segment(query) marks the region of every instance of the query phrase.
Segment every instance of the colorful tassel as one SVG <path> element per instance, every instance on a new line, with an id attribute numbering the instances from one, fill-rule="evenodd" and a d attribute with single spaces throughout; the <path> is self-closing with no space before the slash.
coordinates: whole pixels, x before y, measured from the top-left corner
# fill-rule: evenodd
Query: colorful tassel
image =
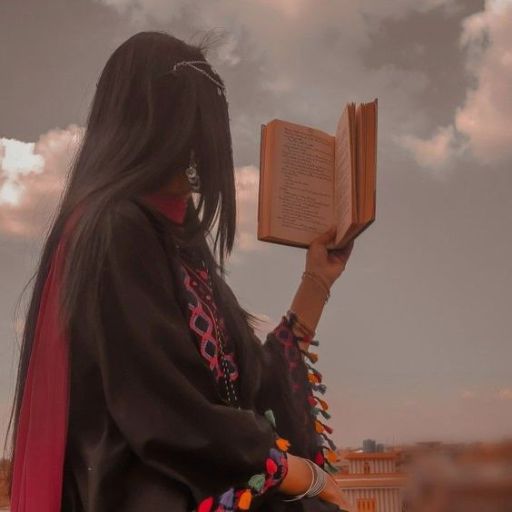
<path id="1" fill-rule="evenodd" d="M 325 424 L 323 424 L 324 426 L 325 431 L 326 431 L 330 434 L 334 433 L 333 432 L 333 429 L 329 426 Z"/>
<path id="2" fill-rule="evenodd" d="M 328 410 L 329 407 L 327 402 L 324 400 L 318 397 L 315 397 L 315 398 L 320 405 L 322 406 L 325 411 Z"/>
<path id="3" fill-rule="evenodd" d="M 325 458 L 321 450 L 315 454 L 314 461 L 317 464 L 321 466 L 323 466 L 324 462 L 325 462 Z"/>
<path id="4" fill-rule="evenodd" d="M 337 468 L 331 464 L 327 459 L 325 462 L 324 468 L 328 473 L 333 474 L 338 472 L 338 468 Z"/>
<path id="5" fill-rule="evenodd" d="M 268 474 L 272 475 L 277 471 L 278 467 L 275 461 L 271 458 L 267 458 L 266 461 L 266 470 Z"/>
<path id="6" fill-rule="evenodd" d="M 330 462 L 336 462 L 338 458 L 336 453 L 334 451 L 327 448 L 325 450 L 325 455 L 326 459 Z"/>
<path id="7" fill-rule="evenodd" d="M 301 351 L 303 355 L 313 363 L 316 363 L 318 360 L 318 354 L 307 351 Z"/>
<path id="8" fill-rule="evenodd" d="M 199 503 L 197 511 L 200 512 L 210 512 L 212 508 L 214 501 L 214 497 L 210 496 L 203 500 Z"/>
<path id="9" fill-rule="evenodd" d="M 322 436 L 328 444 L 329 445 L 331 449 L 336 450 L 336 448 L 337 448 L 335 444 L 325 433 L 321 433 L 320 436 Z"/>
<path id="10" fill-rule="evenodd" d="M 326 388 L 325 384 L 319 384 L 313 383 L 312 386 L 313 390 L 320 392 L 321 394 L 325 394 Z"/>
<path id="11" fill-rule="evenodd" d="M 331 417 L 331 415 L 323 410 L 317 407 L 312 407 L 311 410 L 314 415 L 317 416 L 320 414 L 325 418 L 328 419 L 332 418 Z"/>
<path id="12" fill-rule="evenodd" d="M 234 494 L 234 488 L 230 488 L 229 490 L 224 493 L 220 496 L 219 504 L 223 506 L 226 510 L 229 510 L 233 508 L 235 495 Z"/>
<path id="13" fill-rule="evenodd" d="M 317 346 L 319 346 L 319 340 L 315 339 L 313 339 L 310 341 L 310 345 Z"/>
<path id="14" fill-rule="evenodd" d="M 254 475 L 249 479 L 248 484 L 251 488 L 258 492 L 261 490 L 264 484 L 266 479 L 266 475 L 263 473 Z"/>
<path id="15" fill-rule="evenodd" d="M 247 489 L 240 495 L 239 500 L 237 505 L 240 510 L 249 510 L 251 503 L 252 499 L 252 495 L 251 490 Z"/>
<path id="16" fill-rule="evenodd" d="M 289 448 L 290 446 L 290 442 L 287 440 L 283 438 L 280 437 L 276 439 L 275 443 L 278 448 L 282 451 L 286 452 Z"/>
<path id="17" fill-rule="evenodd" d="M 272 409 L 268 409 L 264 413 L 268 421 L 276 428 L 276 423 L 275 416 Z"/>

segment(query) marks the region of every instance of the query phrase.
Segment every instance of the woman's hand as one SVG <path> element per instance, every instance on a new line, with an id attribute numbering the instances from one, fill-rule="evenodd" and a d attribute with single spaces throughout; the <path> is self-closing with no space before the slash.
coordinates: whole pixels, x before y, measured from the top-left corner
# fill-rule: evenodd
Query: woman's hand
<path id="1" fill-rule="evenodd" d="M 327 473 L 327 482 L 325 487 L 321 493 L 317 496 L 322 500 L 336 505 L 342 510 L 348 512 L 356 512 L 356 508 L 347 500 L 343 491 L 338 485 L 334 479 L 331 475 Z"/>
<path id="2" fill-rule="evenodd" d="M 331 228 L 315 238 L 311 242 L 307 253 L 305 270 L 310 271 L 316 274 L 330 287 L 343 272 L 353 248 L 354 240 L 351 240 L 344 248 L 327 250 L 326 245 L 335 239 L 336 231 L 336 226 L 332 226 Z"/>

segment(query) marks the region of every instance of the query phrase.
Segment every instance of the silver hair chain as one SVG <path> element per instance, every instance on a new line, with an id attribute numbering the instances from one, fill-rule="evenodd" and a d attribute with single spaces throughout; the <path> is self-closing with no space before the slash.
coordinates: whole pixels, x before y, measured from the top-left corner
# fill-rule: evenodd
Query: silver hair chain
<path id="1" fill-rule="evenodd" d="M 219 95 L 225 95 L 225 86 L 220 82 L 214 78 L 206 71 L 196 66 L 195 64 L 209 65 L 213 71 L 213 67 L 206 61 L 202 60 L 192 60 L 188 61 L 187 60 L 178 62 L 173 66 L 172 70 L 176 71 L 177 68 L 185 65 L 191 67 L 205 76 L 210 80 L 217 85 L 217 90 Z"/>

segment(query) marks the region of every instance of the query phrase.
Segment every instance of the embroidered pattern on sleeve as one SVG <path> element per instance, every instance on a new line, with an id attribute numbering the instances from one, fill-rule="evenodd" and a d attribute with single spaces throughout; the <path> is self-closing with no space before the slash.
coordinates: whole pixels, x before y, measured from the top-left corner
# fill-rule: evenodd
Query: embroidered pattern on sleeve
<path id="1" fill-rule="evenodd" d="M 330 419 L 329 406 L 326 400 L 313 392 L 325 395 L 327 387 L 322 382 L 322 375 L 314 366 L 318 359 L 318 354 L 300 348 L 299 341 L 307 341 L 309 346 L 319 346 L 318 340 L 296 335 L 289 324 L 287 317 L 283 315 L 280 322 L 272 332 L 281 343 L 288 365 L 294 391 L 302 386 L 306 386 L 308 405 L 306 410 L 313 418 L 316 432 L 318 436 L 318 450 L 314 456 L 314 462 L 330 473 L 337 473 L 337 469 L 332 463 L 336 461 L 336 445 L 329 436 L 334 431 L 331 427 L 319 419 L 320 415 L 324 420 Z M 298 376 L 297 368 L 303 363 L 307 369 L 308 381 L 304 382 L 303 378 Z"/>
<path id="2" fill-rule="evenodd" d="M 288 465 L 287 454 L 290 444 L 286 439 L 279 437 L 275 430 L 275 447 L 271 447 L 265 462 L 265 468 L 262 468 L 262 472 L 251 476 L 247 482 L 246 486 L 236 487 L 231 487 L 222 494 L 215 496 L 210 496 L 201 501 L 196 510 L 198 512 L 234 512 L 250 509 L 253 498 L 261 495 L 270 489 L 278 485 L 285 477 L 288 471 Z M 272 410 L 268 409 L 265 413 L 267 420 L 276 428 L 275 418 Z"/>
<path id="3" fill-rule="evenodd" d="M 188 318 L 189 326 L 198 341 L 200 351 L 218 383 L 223 376 L 219 356 L 220 352 L 217 340 L 214 333 L 214 322 L 211 310 L 216 307 L 211 290 L 206 281 L 207 277 L 203 270 L 195 269 L 183 261 L 180 267 L 182 281 L 186 290 L 188 305 Z M 231 382 L 235 382 L 238 378 L 238 368 L 230 338 L 222 317 L 218 315 L 220 325 L 219 325 L 228 346 L 225 354 Z"/>
<path id="4" fill-rule="evenodd" d="M 277 435 L 274 412 L 269 408 L 264 415 L 274 428 L 274 445 L 270 448 L 261 472 L 251 476 L 245 486 L 233 486 L 221 494 L 207 497 L 199 503 L 196 512 L 232 512 L 249 510 L 254 497 L 262 495 L 270 489 L 280 484 L 287 474 L 288 468 L 287 451 L 290 445 L 289 441 Z M 196 336 L 200 353 L 214 374 L 217 381 L 223 376 L 220 366 L 218 341 L 214 335 L 212 309 L 216 307 L 205 273 L 200 269 L 196 269 L 183 260 L 180 266 L 181 279 L 186 290 L 188 306 L 187 310 L 189 326 Z M 227 357 L 230 370 L 230 378 L 236 385 L 239 375 L 234 350 L 222 317 L 218 315 L 220 326 L 228 345 Z"/>

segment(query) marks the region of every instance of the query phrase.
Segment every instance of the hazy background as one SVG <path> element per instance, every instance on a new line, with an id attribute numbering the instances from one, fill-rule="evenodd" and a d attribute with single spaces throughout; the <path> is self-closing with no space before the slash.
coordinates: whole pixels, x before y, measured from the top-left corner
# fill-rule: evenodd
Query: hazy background
<path id="1" fill-rule="evenodd" d="M 87 0 L 3 0 L 0 5 L 0 431 L 3 440 L 9 402 L 14 390 L 18 352 L 15 334 L 23 325 L 23 308 L 15 321 L 14 306 L 37 263 L 42 239 L 63 185 L 68 164 L 82 132 L 96 80 L 109 55 L 124 40 L 139 30 L 162 29 L 193 43 L 201 31 L 216 28 L 225 41 L 209 58 L 226 82 L 235 151 L 240 216 L 237 248 L 230 261 L 228 280 L 242 304 L 268 321 L 259 333 L 263 338 L 289 307 L 304 268 L 305 250 L 256 241 L 256 225 L 260 124 L 277 117 L 333 132 L 345 102 L 379 100 L 379 131 L 377 221 L 357 240 L 346 270 L 334 285 L 316 334 L 320 342 L 318 367 L 324 375 L 336 444 L 357 446 L 367 436 L 388 444 L 421 440 L 496 440 L 512 432 L 512 270 L 512 168 L 512 1 L 376 0 L 247 0 L 243 1 Z"/>

